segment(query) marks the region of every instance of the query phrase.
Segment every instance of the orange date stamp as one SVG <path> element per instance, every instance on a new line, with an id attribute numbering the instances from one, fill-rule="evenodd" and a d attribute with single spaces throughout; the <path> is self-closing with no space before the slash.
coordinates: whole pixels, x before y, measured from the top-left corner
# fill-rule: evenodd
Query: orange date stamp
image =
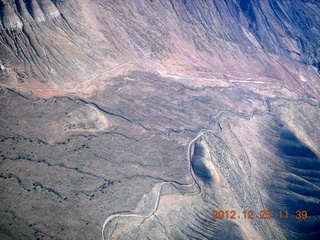
<path id="1" fill-rule="evenodd" d="M 212 218 L 215 219 L 234 219 L 232 220 L 239 219 L 271 219 L 276 216 L 281 219 L 288 219 L 292 218 L 305 220 L 308 216 L 308 212 L 305 210 L 297 210 L 294 212 L 289 212 L 288 210 L 282 211 L 283 210 L 278 211 L 275 215 L 271 210 L 260 210 L 260 211 L 246 210 L 240 213 L 234 210 L 225 210 L 227 211 L 219 210 L 214 210 L 213 213 Z"/>

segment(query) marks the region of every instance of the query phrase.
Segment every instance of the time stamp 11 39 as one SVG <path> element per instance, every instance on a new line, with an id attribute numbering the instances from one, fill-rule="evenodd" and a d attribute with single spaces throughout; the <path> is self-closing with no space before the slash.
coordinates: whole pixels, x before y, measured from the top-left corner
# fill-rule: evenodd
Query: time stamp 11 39
<path id="1" fill-rule="evenodd" d="M 293 212 L 292 211 L 284 210 L 280 210 L 277 212 L 273 212 L 270 210 L 259 210 L 261 211 L 246 210 L 242 212 L 238 212 L 234 210 L 214 210 L 212 214 L 212 218 L 215 219 L 229 219 L 233 220 L 238 219 L 271 219 L 275 217 L 282 219 L 295 219 L 299 220 L 299 219 L 303 220 L 308 218 L 308 212 L 305 210 L 297 210 Z"/>

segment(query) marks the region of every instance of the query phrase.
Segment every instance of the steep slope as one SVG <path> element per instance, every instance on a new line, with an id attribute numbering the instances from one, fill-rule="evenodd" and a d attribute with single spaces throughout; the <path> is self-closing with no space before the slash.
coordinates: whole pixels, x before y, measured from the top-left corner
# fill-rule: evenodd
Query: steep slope
<path id="1" fill-rule="evenodd" d="M 311 1 L 193 1 L 89 1 L 21 1 L 2 1 L 1 0 L 1 64 L 15 72 L 8 75 L 20 80 L 27 79 L 43 83 L 51 88 L 72 88 L 78 83 L 89 79 L 94 75 L 107 77 L 112 69 L 124 63 L 132 63 L 119 72 L 138 67 L 154 71 L 159 70 L 184 76 L 245 77 L 270 77 L 303 92 L 312 90 L 315 95 L 320 94 L 313 85 L 318 77 L 320 35 L 319 28 L 319 3 Z M 10 85 L 15 84 L 12 80 L 5 83 Z"/>

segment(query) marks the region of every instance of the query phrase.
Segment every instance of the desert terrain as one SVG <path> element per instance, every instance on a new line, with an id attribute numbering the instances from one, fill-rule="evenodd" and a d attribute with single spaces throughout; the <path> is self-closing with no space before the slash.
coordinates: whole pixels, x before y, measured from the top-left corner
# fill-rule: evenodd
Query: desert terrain
<path id="1" fill-rule="evenodd" d="M 141 0 L 102 1 L 0 0 L 0 186 L 0 239 L 263 239 L 320 239 L 320 111 L 320 50 L 320 6 L 318 1 L 187 1 Z"/>

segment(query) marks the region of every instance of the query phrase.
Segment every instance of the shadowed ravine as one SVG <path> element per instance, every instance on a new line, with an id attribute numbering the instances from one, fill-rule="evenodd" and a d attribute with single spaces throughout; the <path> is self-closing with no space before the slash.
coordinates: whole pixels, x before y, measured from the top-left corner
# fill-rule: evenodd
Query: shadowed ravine
<path id="1" fill-rule="evenodd" d="M 320 205 L 319 201 L 320 197 L 320 159 L 318 155 L 304 143 L 297 138 L 294 133 L 289 130 L 279 121 L 275 121 L 274 128 L 274 133 L 268 137 L 272 139 L 272 145 L 280 159 L 279 165 L 284 167 L 275 171 L 272 177 L 276 180 L 273 184 L 268 183 L 268 192 L 272 197 L 268 205 L 272 209 L 276 210 L 275 205 L 280 210 L 289 212 L 289 219 L 284 220 L 277 217 L 277 221 L 282 228 L 287 229 L 287 233 L 286 237 L 289 239 L 320 239 L 320 227 L 319 223 L 320 217 Z M 307 219 L 300 221 L 294 217 L 297 210 L 306 210 L 309 214 Z"/>

